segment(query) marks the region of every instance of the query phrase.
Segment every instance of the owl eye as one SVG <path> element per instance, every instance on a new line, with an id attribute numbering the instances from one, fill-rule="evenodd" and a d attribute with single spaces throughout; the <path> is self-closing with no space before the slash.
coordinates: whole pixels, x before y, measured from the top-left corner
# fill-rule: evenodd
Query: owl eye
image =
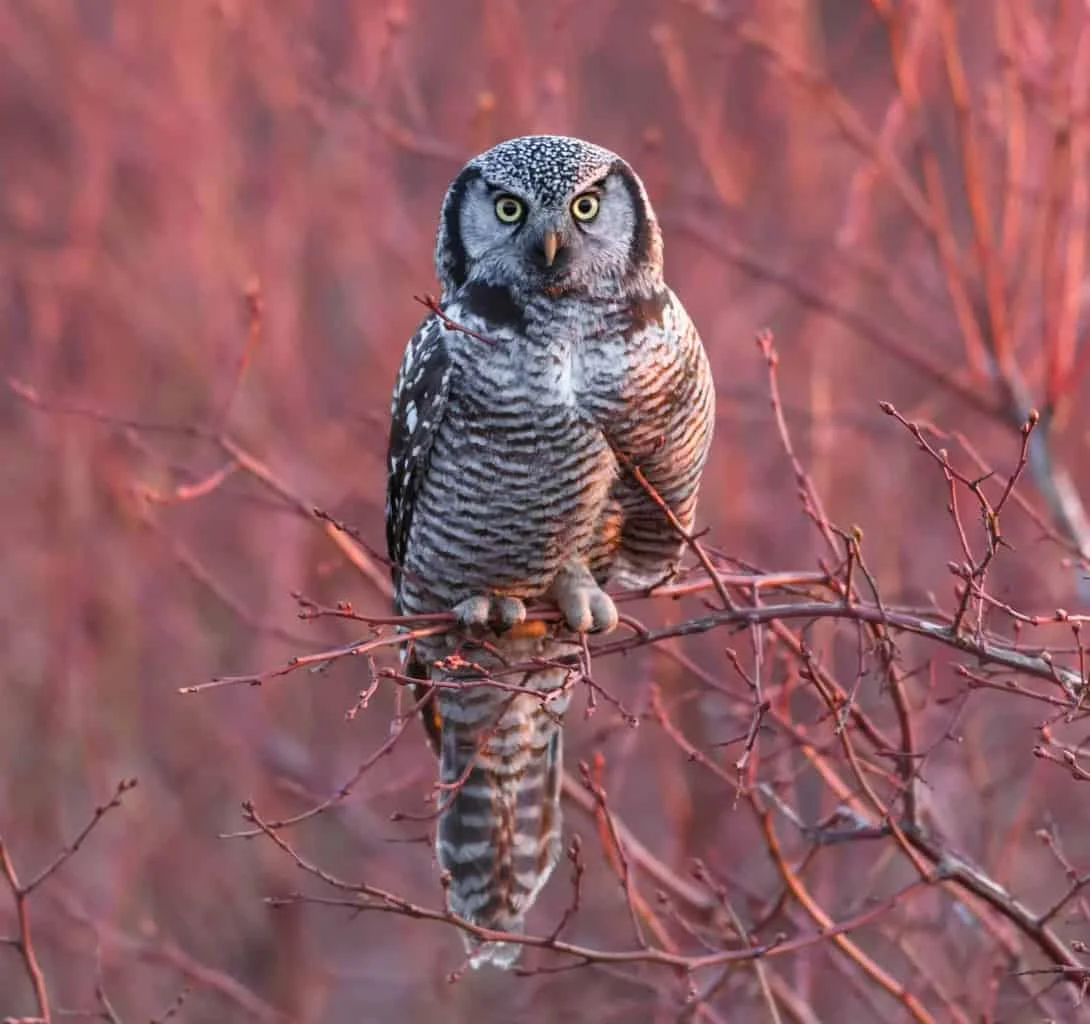
<path id="1" fill-rule="evenodd" d="M 599 212 L 600 204 L 598 197 L 592 194 L 585 194 L 577 197 L 571 204 L 571 210 L 574 217 L 578 220 L 588 222 L 594 219 Z"/>
<path id="2" fill-rule="evenodd" d="M 518 199 L 509 195 L 502 195 L 495 200 L 495 212 L 498 219 L 504 224 L 513 224 L 522 219 L 524 211 L 523 203 Z"/>

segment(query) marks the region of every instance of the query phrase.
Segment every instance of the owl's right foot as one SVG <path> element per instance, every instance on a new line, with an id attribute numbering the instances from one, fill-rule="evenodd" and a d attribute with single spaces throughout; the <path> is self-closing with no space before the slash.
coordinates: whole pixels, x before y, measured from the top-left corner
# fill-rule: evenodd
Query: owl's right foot
<path id="1" fill-rule="evenodd" d="M 452 610 L 459 625 L 468 629 L 481 629 L 490 627 L 498 633 L 504 633 L 525 622 L 526 610 L 523 601 L 517 598 L 503 595 L 475 595 L 458 603 Z"/>
<path id="2" fill-rule="evenodd" d="M 571 631 L 579 633 L 608 633 L 617 626 L 618 614 L 613 600 L 603 591 L 586 566 L 579 562 L 572 561 L 564 566 L 553 581 L 549 593 L 564 617 L 566 625 Z"/>

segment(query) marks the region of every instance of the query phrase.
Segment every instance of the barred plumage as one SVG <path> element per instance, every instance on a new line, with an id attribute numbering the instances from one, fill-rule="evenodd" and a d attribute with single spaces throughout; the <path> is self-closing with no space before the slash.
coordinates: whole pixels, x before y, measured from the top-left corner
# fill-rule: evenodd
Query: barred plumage
<path id="1" fill-rule="evenodd" d="M 507 664 L 572 652 L 572 640 L 519 626 L 525 601 L 542 597 L 559 605 L 570 630 L 612 629 L 617 614 L 601 587 L 646 585 L 665 576 L 681 555 L 682 542 L 662 511 L 624 466 L 636 464 L 686 529 L 691 525 L 714 418 L 714 394 L 706 354 L 682 304 L 663 282 L 661 238 L 653 211 L 636 173 L 615 154 L 577 139 L 540 135 L 505 142 L 470 162 L 449 187 L 441 214 L 436 253 L 443 316 L 427 318 L 406 349 L 393 398 L 388 470 L 387 541 L 395 569 L 396 607 L 405 614 L 455 609 L 471 637 L 490 624 L 495 648 Z M 438 682 L 428 723 L 441 761 L 437 858 L 450 876 L 447 901 L 454 912 L 486 928 L 515 932 L 555 865 L 560 847 L 561 717 L 569 700 L 563 667 L 535 670 L 520 680 L 525 689 L 552 695 L 549 700 L 484 684 L 446 688 L 440 684 L 473 682 L 501 665 L 482 648 L 467 649 L 459 663 L 449 659 L 462 641 L 451 635 L 417 641 L 408 668 L 424 685 Z M 512 964 L 520 947 L 500 942 L 469 945 L 473 963 Z"/>

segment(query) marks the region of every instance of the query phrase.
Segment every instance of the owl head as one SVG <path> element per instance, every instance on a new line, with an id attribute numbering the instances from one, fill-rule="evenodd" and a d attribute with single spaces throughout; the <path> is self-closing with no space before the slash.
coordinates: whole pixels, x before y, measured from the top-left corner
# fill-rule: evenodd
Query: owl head
<path id="1" fill-rule="evenodd" d="M 470 282 L 504 285 L 523 294 L 584 292 L 595 294 L 652 286 L 661 282 L 662 250 L 660 229 L 643 185 L 628 163 L 612 152 L 574 137 L 544 135 L 520 137 L 503 142 L 471 160 L 451 183 L 443 203 L 436 245 L 436 271 L 446 296 Z"/>

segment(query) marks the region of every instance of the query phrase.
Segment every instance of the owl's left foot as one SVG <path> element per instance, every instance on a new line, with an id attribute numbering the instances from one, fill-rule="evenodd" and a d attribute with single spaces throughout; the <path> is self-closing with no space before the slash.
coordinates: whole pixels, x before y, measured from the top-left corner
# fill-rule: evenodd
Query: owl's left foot
<path id="1" fill-rule="evenodd" d="M 562 568 L 551 585 L 549 595 L 561 612 L 569 629 L 578 633 L 608 633 L 617 625 L 618 615 L 614 602 L 600 587 L 584 564 L 572 561 Z"/>
<path id="2" fill-rule="evenodd" d="M 523 622 L 526 616 L 525 605 L 520 599 L 504 595 L 476 595 L 461 601 L 452 609 L 460 626 L 467 628 L 480 628 L 491 627 L 498 633 L 507 632 Z"/>

